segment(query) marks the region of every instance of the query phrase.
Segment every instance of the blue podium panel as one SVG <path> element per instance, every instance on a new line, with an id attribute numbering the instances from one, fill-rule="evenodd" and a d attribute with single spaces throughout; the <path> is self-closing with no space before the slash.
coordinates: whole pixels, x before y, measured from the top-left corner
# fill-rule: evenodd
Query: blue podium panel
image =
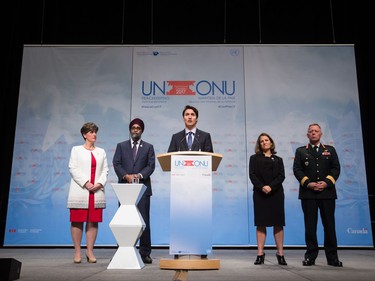
<path id="1" fill-rule="evenodd" d="M 171 160 L 171 189 L 170 222 L 170 255 L 204 255 L 211 254 L 212 250 L 212 156 L 188 155 L 172 155 Z"/>

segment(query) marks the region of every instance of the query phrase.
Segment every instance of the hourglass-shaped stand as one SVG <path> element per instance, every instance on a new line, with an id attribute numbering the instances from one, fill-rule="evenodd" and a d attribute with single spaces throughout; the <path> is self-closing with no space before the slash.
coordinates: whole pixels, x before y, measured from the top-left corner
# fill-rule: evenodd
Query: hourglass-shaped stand
<path id="1" fill-rule="evenodd" d="M 136 247 L 136 244 L 145 228 L 145 223 L 136 205 L 138 203 L 147 187 L 142 184 L 118 184 L 112 183 L 112 186 L 120 203 L 120 206 L 114 216 L 109 225 L 110 228 L 114 235 L 119 246 L 115 254 L 108 265 L 107 269 L 143 269 L 144 264 Z"/>

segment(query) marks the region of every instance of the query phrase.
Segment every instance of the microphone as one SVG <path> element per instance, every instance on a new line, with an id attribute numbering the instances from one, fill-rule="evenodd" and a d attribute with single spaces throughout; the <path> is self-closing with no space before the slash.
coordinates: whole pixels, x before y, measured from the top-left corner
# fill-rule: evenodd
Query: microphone
<path id="1" fill-rule="evenodd" d="M 197 136 L 193 139 L 196 139 L 199 145 L 199 152 L 201 152 L 201 144 L 199 140 L 199 134 L 197 134 Z"/>
<path id="2" fill-rule="evenodd" d="M 180 149 L 182 141 L 186 140 L 186 136 L 188 134 L 185 134 L 185 136 L 179 141 L 178 148 L 179 153 L 180 151 Z"/>

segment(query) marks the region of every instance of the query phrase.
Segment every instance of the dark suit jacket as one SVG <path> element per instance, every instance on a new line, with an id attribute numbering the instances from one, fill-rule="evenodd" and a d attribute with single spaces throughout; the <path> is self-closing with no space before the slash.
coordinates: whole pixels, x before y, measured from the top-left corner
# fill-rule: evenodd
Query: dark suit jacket
<path id="1" fill-rule="evenodd" d="M 150 176 L 154 172 L 155 168 L 155 154 L 154 150 L 153 145 L 142 140 L 139 146 L 137 153 L 136 159 L 134 161 L 133 158 L 132 149 L 130 140 L 128 140 L 117 144 L 116 150 L 114 154 L 113 163 L 114 169 L 118 177 L 118 183 L 125 183 L 125 180 L 122 178 L 127 174 L 136 174 L 141 173 L 144 179 L 139 182 L 144 184 L 147 188 L 144 195 L 152 195 L 151 182 Z"/>
<path id="2" fill-rule="evenodd" d="M 213 147 L 210 134 L 201 130 L 197 129 L 196 128 L 196 133 L 194 137 L 194 141 L 192 145 L 192 151 L 196 151 L 213 152 Z M 168 152 L 187 151 L 189 150 L 187 144 L 185 132 L 185 129 L 177 133 L 173 134 L 168 150 Z"/>
<path id="3" fill-rule="evenodd" d="M 249 166 L 249 177 L 253 185 L 253 190 L 256 192 L 260 192 L 263 194 L 262 190 L 263 186 L 268 185 L 272 188 L 271 193 L 275 193 L 279 189 L 283 190 L 283 182 L 285 178 L 285 172 L 283 160 L 282 158 L 275 155 L 271 155 L 272 163 L 272 167 L 265 167 L 265 157 L 262 152 L 258 152 L 250 157 Z M 267 171 L 269 168 L 271 172 Z"/>
<path id="4" fill-rule="evenodd" d="M 333 146 L 320 144 L 319 152 L 317 152 L 309 145 L 297 148 L 293 165 L 293 171 L 296 178 L 300 183 L 299 194 L 299 199 L 336 199 L 337 197 L 335 183 L 340 174 L 340 165 L 337 153 Z M 308 188 L 307 185 L 311 182 L 315 182 L 317 181 L 325 181 L 327 184 L 327 188 L 321 192 L 317 192 Z"/>

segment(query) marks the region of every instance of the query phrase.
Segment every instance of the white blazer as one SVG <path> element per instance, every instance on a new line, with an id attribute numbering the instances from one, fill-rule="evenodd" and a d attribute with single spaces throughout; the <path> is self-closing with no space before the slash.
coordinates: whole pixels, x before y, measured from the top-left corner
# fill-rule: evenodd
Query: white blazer
<path id="1" fill-rule="evenodd" d="M 68 197 L 67 208 L 88 208 L 89 198 L 89 191 L 83 185 L 88 181 L 90 181 L 91 175 L 91 154 L 92 152 L 96 160 L 96 164 L 95 183 L 99 183 L 103 185 L 102 189 L 95 192 L 95 208 L 105 208 L 106 204 L 104 187 L 107 181 L 108 174 L 109 170 L 108 166 L 106 153 L 104 149 L 97 147 L 91 151 L 84 148 L 83 145 L 72 147 L 69 162 L 69 170 L 71 177 L 70 187 Z"/>

